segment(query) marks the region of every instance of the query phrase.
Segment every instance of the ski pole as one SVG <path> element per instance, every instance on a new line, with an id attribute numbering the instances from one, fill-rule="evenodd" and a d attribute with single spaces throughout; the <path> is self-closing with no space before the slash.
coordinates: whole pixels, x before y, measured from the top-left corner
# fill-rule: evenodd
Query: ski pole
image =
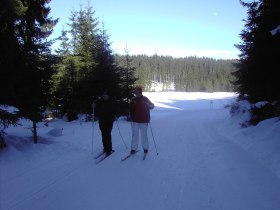
<path id="1" fill-rule="evenodd" d="M 148 123 L 150 127 L 153 140 L 157 155 L 159 154 L 157 148 L 157 147 L 154 136 L 152 127 L 150 122 L 148 122 Z M 146 104 L 146 111 L 148 116 L 150 116 L 149 112 L 149 108 Z"/>
<path id="2" fill-rule="evenodd" d="M 127 149 L 127 146 L 120 131 L 120 129 L 117 121 L 116 119 L 116 124 L 121 138 L 124 144 L 126 149 Z"/>
<path id="3" fill-rule="evenodd" d="M 92 106 L 93 111 L 92 114 L 93 112 L 92 117 L 92 139 L 91 150 L 92 155 L 93 153 L 93 148 L 94 134 L 94 111 L 95 105 L 93 101 Z"/>
<path id="4" fill-rule="evenodd" d="M 94 120 L 93 118 L 92 127 L 92 139 L 91 152 L 93 155 L 93 147 L 94 133 Z"/>
<path id="5" fill-rule="evenodd" d="M 155 147 L 157 155 L 159 155 L 157 148 L 157 147 L 154 136 L 152 127 L 150 121 L 149 124 L 151 131 L 152 136 Z"/>

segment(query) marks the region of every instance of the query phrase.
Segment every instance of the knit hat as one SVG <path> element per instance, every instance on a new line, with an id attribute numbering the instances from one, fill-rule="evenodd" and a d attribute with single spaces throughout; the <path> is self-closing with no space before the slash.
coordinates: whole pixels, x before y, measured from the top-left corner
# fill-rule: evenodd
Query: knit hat
<path id="1" fill-rule="evenodd" d="M 142 93 L 142 88 L 140 87 L 136 87 L 134 91 L 134 93 Z"/>

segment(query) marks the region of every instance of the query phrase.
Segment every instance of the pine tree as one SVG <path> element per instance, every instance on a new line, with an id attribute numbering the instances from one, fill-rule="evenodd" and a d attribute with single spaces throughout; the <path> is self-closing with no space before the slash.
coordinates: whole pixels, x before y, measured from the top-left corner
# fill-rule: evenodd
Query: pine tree
<path id="1" fill-rule="evenodd" d="M 0 67 L 0 106 L 0 125 L 0 147 L 5 147 L 4 136 L 4 130 L 10 125 L 16 125 L 17 120 L 18 116 L 10 113 L 5 110 L 2 106 L 15 104 L 16 97 L 15 92 L 15 87 L 16 81 L 15 76 L 17 72 L 16 65 L 17 61 L 19 57 L 20 47 L 17 37 L 15 35 L 17 25 L 15 23 L 19 18 L 23 17 L 26 12 L 27 8 L 23 5 L 21 1 L 14 1 L 4 0 L 0 2 Z"/>
<path id="2" fill-rule="evenodd" d="M 122 100 L 121 101 L 120 106 L 122 111 L 121 112 L 123 115 L 127 117 L 127 120 L 130 120 L 129 111 L 129 107 L 130 99 L 131 99 L 133 95 L 133 91 L 135 84 L 137 80 L 135 76 L 135 69 L 136 69 L 132 64 L 133 59 L 129 56 L 129 51 L 127 47 L 125 49 L 126 54 L 124 58 L 122 59 L 117 59 L 120 57 L 117 55 L 115 55 L 114 58 L 116 61 L 117 68 L 119 72 L 120 82 L 119 81 L 120 88 L 119 95 Z"/>
<path id="3" fill-rule="evenodd" d="M 52 72 L 51 66 L 54 62 L 49 49 L 51 43 L 47 41 L 47 37 L 51 34 L 53 27 L 57 22 L 47 17 L 51 9 L 45 5 L 50 1 L 43 1 L 35 0 L 33 1 L 6 0 L 1 1 L 0 14 L 4 16 L 1 19 L 1 42 L 1 75 L 4 81 L 1 85 L 1 94 L 3 91 L 3 97 L 1 97 L 1 103 L 5 103 L 19 108 L 21 116 L 30 119 L 33 123 L 34 142 L 37 143 L 36 123 L 41 120 L 44 109 L 48 105 L 49 83 L 49 79 Z"/>
<path id="4" fill-rule="evenodd" d="M 279 49 L 280 40 L 279 36 L 273 37 L 269 31 L 278 25 L 280 21 L 280 3 L 276 0 L 262 0 L 258 2 L 256 1 L 250 3 L 240 2 L 243 6 L 248 8 L 248 15 L 245 26 L 240 35 L 243 42 L 235 46 L 241 51 L 240 57 L 240 61 L 237 65 L 238 69 L 234 74 L 237 79 L 235 83 L 236 90 L 240 93 L 240 98 L 247 98 L 250 102 L 255 103 L 262 100 L 270 101 L 279 100 L 280 91 L 279 80 L 277 74 L 277 67 L 280 56 Z"/>
<path id="5" fill-rule="evenodd" d="M 17 21 L 25 15 L 28 8 L 24 6 L 21 1 L 14 1 L 4 0 L 0 2 L 0 49 L 1 47 L 0 56 L 0 104 L 13 104 L 16 98 L 15 93 L 15 88 L 16 80 L 15 76 L 18 70 L 16 64 L 19 59 L 20 53 L 20 44 L 16 33 L 18 25 Z"/>
<path id="6" fill-rule="evenodd" d="M 258 108 L 252 109 L 251 114 L 250 124 L 256 124 L 260 121 L 277 115 L 277 110 L 280 106 L 280 80 L 278 74 L 278 62 L 280 58 L 279 50 L 280 42 L 280 35 L 272 36 L 273 35 L 269 32 L 280 23 L 280 2 L 276 0 L 261 0 L 258 2 L 255 1 L 250 3 L 240 2 L 243 6 L 248 8 L 248 15 L 245 26 L 240 35 L 243 43 L 236 45 L 241 52 L 240 57 L 240 61 L 237 65 L 238 69 L 234 74 L 236 78 L 235 87 L 241 98 L 246 99 L 251 103 L 255 103 L 259 101 L 268 101 L 272 104 L 259 109 Z"/>
<path id="7" fill-rule="evenodd" d="M 122 86 L 124 81 L 122 77 L 122 68 L 117 66 L 110 45 L 109 38 L 103 24 L 101 30 L 98 19 L 94 17 L 95 12 L 92 7 L 89 5 L 83 9 L 82 5 L 78 11 L 71 11 L 70 23 L 68 23 L 69 29 L 61 35 L 62 44 L 68 47 L 69 51 L 69 55 L 60 50 L 60 56 L 61 61 L 56 67 L 57 72 L 53 77 L 53 90 L 54 98 L 56 98 L 55 106 L 62 105 L 61 109 L 69 114 L 70 111 L 73 115 L 80 113 L 91 113 L 92 109 L 91 105 L 94 97 L 99 96 L 104 91 L 108 91 L 119 103 L 123 103 Z M 69 83 L 69 77 L 71 71 L 75 77 L 73 82 Z M 71 95 L 63 93 L 61 92 L 66 89 L 71 89 Z"/>
<path id="8" fill-rule="evenodd" d="M 70 55 L 70 49 L 69 38 L 67 36 L 67 32 L 63 27 L 60 37 L 59 36 L 58 41 L 60 41 L 60 46 L 59 48 L 55 50 L 56 54 L 60 56 L 65 56 Z"/>

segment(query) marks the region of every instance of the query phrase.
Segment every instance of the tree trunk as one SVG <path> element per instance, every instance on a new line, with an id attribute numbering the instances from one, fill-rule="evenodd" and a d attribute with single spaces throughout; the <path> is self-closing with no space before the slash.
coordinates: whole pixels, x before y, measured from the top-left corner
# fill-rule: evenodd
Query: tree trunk
<path id="1" fill-rule="evenodd" d="M 36 122 L 34 121 L 32 121 L 33 125 L 33 132 L 34 144 L 37 144 L 37 129 Z"/>
<path id="2" fill-rule="evenodd" d="M 2 133 L 1 131 L 0 134 L 0 149 L 6 147 L 6 146 L 3 134 Z"/>

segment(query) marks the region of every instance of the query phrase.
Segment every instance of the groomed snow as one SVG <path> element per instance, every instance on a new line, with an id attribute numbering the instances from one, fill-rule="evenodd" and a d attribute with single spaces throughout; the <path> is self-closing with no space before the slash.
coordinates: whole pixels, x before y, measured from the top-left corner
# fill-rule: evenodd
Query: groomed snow
<path id="1" fill-rule="evenodd" d="M 102 150 L 100 133 L 97 122 L 85 122 L 81 119 L 73 122 L 66 122 L 60 119 L 52 119 L 47 126 L 43 123 L 39 123 L 39 142 L 36 146 L 32 142 L 31 123 L 27 121 L 22 121 L 22 126 L 8 128 L 6 138 L 7 148 L 0 151 L 0 210 L 7 210 L 145 210 L 280 210 L 280 120 L 275 118 L 263 121 L 254 127 L 241 128 L 239 124 L 243 122 L 249 116 L 244 113 L 231 117 L 228 110 L 225 106 L 234 102 L 236 98 L 235 93 L 200 93 L 153 92 L 144 94 L 157 106 L 151 113 L 152 119 L 149 128 L 150 151 L 145 161 L 142 160 L 141 146 L 139 145 L 140 152 L 121 163 L 121 159 L 128 154 L 131 135 L 131 124 L 121 118 L 115 123 L 112 133 L 115 153 L 107 159 L 96 166 L 94 157 Z M 154 140 L 151 134 L 151 127 L 154 135 Z"/>

